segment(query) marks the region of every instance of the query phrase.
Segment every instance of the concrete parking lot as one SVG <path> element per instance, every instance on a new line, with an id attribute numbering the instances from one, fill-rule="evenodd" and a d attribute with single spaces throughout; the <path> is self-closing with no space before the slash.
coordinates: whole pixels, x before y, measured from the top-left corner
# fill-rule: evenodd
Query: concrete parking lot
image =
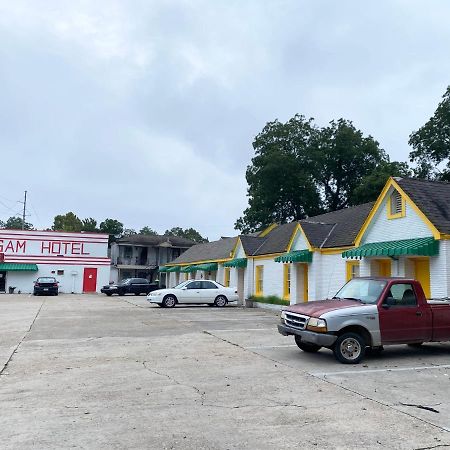
<path id="1" fill-rule="evenodd" d="M 197 449 L 382 448 L 426 449 L 450 447 L 450 344 L 427 345 L 418 350 L 402 346 L 389 347 L 380 355 L 370 355 L 358 367 L 338 364 L 329 350 L 323 350 L 313 355 L 302 353 L 291 339 L 278 335 L 276 328 L 278 317 L 274 312 L 234 307 L 220 309 L 201 306 L 179 307 L 169 310 L 148 304 L 143 297 L 106 297 L 94 295 L 62 295 L 50 298 L 3 294 L 0 298 L 0 385 L 2 449 L 114 448 L 119 449 Z"/>

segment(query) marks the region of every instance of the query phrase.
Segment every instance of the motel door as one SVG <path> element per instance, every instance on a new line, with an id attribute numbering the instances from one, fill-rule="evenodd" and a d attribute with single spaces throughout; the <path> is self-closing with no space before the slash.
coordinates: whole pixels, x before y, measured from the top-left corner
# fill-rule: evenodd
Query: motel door
<path id="1" fill-rule="evenodd" d="M 97 268 L 85 268 L 84 270 L 83 281 L 83 292 L 96 292 L 97 280 Z"/>
<path id="2" fill-rule="evenodd" d="M 0 271 L 0 292 L 6 292 L 6 272 L 4 271 Z"/>

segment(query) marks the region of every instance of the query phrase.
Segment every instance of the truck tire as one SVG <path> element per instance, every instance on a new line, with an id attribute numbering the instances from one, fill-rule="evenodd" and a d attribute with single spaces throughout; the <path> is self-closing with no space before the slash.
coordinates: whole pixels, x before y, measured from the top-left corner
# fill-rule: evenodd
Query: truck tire
<path id="1" fill-rule="evenodd" d="M 363 358 L 365 354 L 366 345 L 365 341 L 359 334 L 351 332 L 347 332 L 338 337 L 333 348 L 333 352 L 337 360 L 342 363 L 347 364 L 358 364 Z"/>
<path id="2" fill-rule="evenodd" d="M 294 337 L 297 345 L 302 351 L 309 353 L 314 353 L 320 350 L 321 346 L 311 343 L 303 342 L 300 337 L 300 336 L 295 335 Z"/>
<path id="3" fill-rule="evenodd" d="M 415 348 L 420 348 L 423 344 L 423 342 L 416 342 L 418 343 L 414 343 L 406 344 L 410 347 Z"/>

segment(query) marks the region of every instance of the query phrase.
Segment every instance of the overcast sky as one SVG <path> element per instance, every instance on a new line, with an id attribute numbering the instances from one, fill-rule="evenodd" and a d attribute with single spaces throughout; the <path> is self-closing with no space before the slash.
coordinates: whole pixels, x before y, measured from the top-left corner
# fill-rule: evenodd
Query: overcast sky
<path id="1" fill-rule="evenodd" d="M 269 120 L 286 121 L 296 113 L 315 118 L 319 126 L 341 117 L 352 120 L 355 126 L 374 136 L 395 161 L 408 159 L 408 136 L 432 115 L 450 80 L 450 1 L 328 1 L 202 0 L 120 0 L 0 0 L 0 152 L 1 158 L 0 219 L 18 212 L 24 189 L 29 191 L 28 220 L 39 228 L 50 227 L 56 214 L 74 211 L 79 217 L 116 218 L 132 229 L 148 225 L 160 233 L 173 226 L 192 227 L 211 240 L 235 233 L 232 226 L 247 205 L 245 171 L 253 154 L 251 141 Z"/>

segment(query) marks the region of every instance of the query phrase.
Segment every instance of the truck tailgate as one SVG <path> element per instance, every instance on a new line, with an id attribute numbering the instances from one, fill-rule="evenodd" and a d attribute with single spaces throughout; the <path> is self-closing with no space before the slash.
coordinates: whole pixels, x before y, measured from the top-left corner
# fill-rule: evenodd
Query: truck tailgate
<path id="1" fill-rule="evenodd" d="M 431 301 L 428 302 L 432 312 L 432 322 L 433 326 L 432 341 L 443 341 L 450 340 L 450 303 L 448 302 Z"/>

